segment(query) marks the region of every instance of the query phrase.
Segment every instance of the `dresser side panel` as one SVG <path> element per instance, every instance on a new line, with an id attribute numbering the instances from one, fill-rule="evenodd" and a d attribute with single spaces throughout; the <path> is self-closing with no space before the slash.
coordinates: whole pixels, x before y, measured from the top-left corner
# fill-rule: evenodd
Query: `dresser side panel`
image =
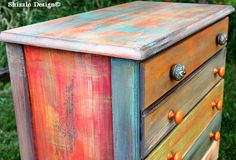
<path id="1" fill-rule="evenodd" d="M 135 61 L 115 58 L 111 58 L 112 92 L 112 102 L 113 124 L 113 130 L 114 150 L 115 160 L 136 160 L 140 159 L 139 154 L 140 128 L 140 119 L 139 96 L 139 63 Z"/>
<path id="2" fill-rule="evenodd" d="M 46 159 L 48 160 L 61 159 L 74 160 L 78 159 L 83 160 L 109 160 L 113 159 L 112 124 L 111 88 L 110 58 L 101 56 L 50 49 L 41 48 L 29 46 L 25 46 L 26 64 L 29 83 L 29 88 L 31 103 L 33 130 L 37 155 L 37 159 L 42 160 Z"/>

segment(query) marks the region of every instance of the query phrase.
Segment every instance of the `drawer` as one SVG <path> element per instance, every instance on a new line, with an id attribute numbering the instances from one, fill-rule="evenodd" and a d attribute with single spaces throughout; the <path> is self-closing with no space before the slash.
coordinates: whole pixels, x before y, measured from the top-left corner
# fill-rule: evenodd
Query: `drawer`
<path id="1" fill-rule="evenodd" d="M 186 69 L 186 73 L 185 77 L 187 76 L 208 59 L 212 56 L 224 46 L 222 45 L 218 45 L 216 41 L 216 37 L 221 33 L 228 34 L 228 17 L 222 20 L 203 30 L 189 37 L 173 46 L 151 58 L 141 63 L 141 97 L 144 97 L 141 101 L 141 106 L 142 110 L 148 108 L 151 104 L 162 96 L 168 91 L 180 82 L 171 79 L 170 73 L 172 66 L 176 64 L 180 64 L 184 65 Z"/>
<path id="2" fill-rule="evenodd" d="M 160 144 L 150 153 L 146 159 L 149 160 L 165 160 L 167 159 L 167 155 L 171 153 L 175 154 L 176 152 L 180 152 L 183 156 L 184 157 L 188 152 L 191 147 L 201 134 L 207 127 L 219 111 L 217 109 L 213 108 L 212 107 L 212 103 L 216 100 L 222 100 L 223 98 L 224 80 L 221 80 L 208 94 L 204 99 L 200 101 L 190 114 L 186 116 L 185 120 L 176 127 Z"/>
<path id="3" fill-rule="evenodd" d="M 213 142 L 213 144 L 211 146 L 202 158 L 201 160 L 218 160 L 219 152 L 220 143 L 218 142 Z"/>
<path id="4" fill-rule="evenodd" d="M 169 111 L 181 111 L 186 115 L 216 84 L 221 78 L 213 72 L 214 68 L 224 68 L 225 64 L 226 52 L 225 48 L 215 55 L 208 61 L 186 79 L 186 80 L 179 83 L 177 87 L 167 95 L 166 95 L 164 99 L 157 103 L 153 109 L 146 113 L 144 110 L 141 121 L 142 127 L 142 133 L 141 138 L 142 144 L 141 153 L 143 156 L 147 155 L 162 138 L 166 135 L 173 129 L 176 124 L 174 120 L 169 121 L 168 117 Z"/>
<path id="5" fill-rule="evenodd" d="M 199 160 L 205 155 L 207 150 L 211 147 L 212 144 L 216 142 L 218 143 L 220 141 L 215 141 L 209 137 L 209 136 L 211 132 L 215 133 L 220 131 L 221 122 L 222 112 L 219 112 L 214 119 L 207 128 L 207 129 L 203 131 L 203 132 L 191 148 L 184 158 L 184 160 Z M 217 152 L 216 150 L 215 154 Z"/>

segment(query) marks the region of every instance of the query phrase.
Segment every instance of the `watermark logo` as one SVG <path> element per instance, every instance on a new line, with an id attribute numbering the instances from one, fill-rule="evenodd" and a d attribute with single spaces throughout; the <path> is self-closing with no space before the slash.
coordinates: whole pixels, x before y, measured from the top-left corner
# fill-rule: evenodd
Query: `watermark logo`
<path id="1" fill-rule="evenodd" d="M 13 2 L 8 2 L 8 7 L 15 8 L 28 8 L 32 7 L 37 8 L 46 8 L 50 9 L 53 8 L 57 8 L 61 6 L 61 2 L 36 2 L 38 1 L 34 2 L 19 2 L 11 1 Z"/>

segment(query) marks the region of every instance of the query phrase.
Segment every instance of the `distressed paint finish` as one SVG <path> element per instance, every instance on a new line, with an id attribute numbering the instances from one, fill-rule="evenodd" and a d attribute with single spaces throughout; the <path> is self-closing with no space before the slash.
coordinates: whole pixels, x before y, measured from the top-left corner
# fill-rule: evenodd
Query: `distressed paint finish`
<path id="1" fill-rule="evenodd" d="M 112 126 L 111 86 L 111 81 L 110 58 L 106 57 L 51 49 L 40 48 L 29 46 L 25 46 L 26 65 L 31 101 L 32 120 L 35 145 L 38 160 L 46 160 L 62 159 L 73 160 L 77 159 L 84 160 L 108 160 L 113 159 Z"/>
<path id="2" fill-rule="evenodd" d="M 191 148 L 184 158 L 184 160 L 199 160 L 203 157 L 206 152 L 210 147 L 212 144 L 212 142 L 215 143 L 214 140 L 210 139 L 209 135 L 211 131 L 212 132 L 220 131 L 222 115 L 222 111 L 220 112 L 219 112 L 207 128 L 208 129 L 204 130 L 200 137 L 198 139 Z M 217 155 L 218 154 L 218 150 L 217 149 L 214 153 Z M 218 141 L 217 143 L 219 143 Z"/>
<path id="3" fill-rule="evenodd" d="M 140 131 L 140 126 L 139 122 L 140 118 L 139 97 L 139 63 L 135 61 L 115 58 L 112 58 L 111 61 L 112 74 L 111 72 L 112 80 L 112 98 L 113 118 L 114 152 L 116 160 L 136 160 L 140 159 L 139 151 Z"/>
<path id="4" fill-rule="evenodd" d="M 208 59 L 214 55 L 218 51 L 224 47 L 220 45 L 217 45 L 216 40 L 217 35 L 222 32 L 228 35 L 228 19 L 227 17 L 222 20 L 184 40 L 176 44 L 170 48 L 164 51 L 152 58 L 145 61 L 141 64 L 141 71 L 144 79 L 141 85 L 142 95 L 142 101 L 141 106 L 143 110 L 145 109 L 169 90 L 179 83 L 181 81 L 175 81 L 171 79 L 170 74 L 171 67 L 175 64 L 183 64 L 185 67 L 187 72 L 185 77 L 192 73 L 195 70 L 203 63 Z"/>
<path id="5" fill-rule="evenodd" d="M 0 40 L 10 42 L 57 49 L 104 55 L 137 60 L 142 60 L 166 48 L 192 34 L 232 13 L 235 9 L 230 6 L 181 3 L 173 3 L 151 2 L 137 1 L 85 13 L 75 15 L 50 21 L 27 26 L 2 32 L 0 35 Z"/>
<path id="6" fill-rule="evenodd" d="M 217 109 L 212 109 L 212 102 L 217 100 L 222 100 L 223 98 L 224 80 L 222 80 L 208 93 L 210 94 L 206 95 L 204 99 L 200 101 L 188 116 L 186 116 L 182 123 L 181 123 L 169 134 L 167 138 L 163 141 L 150 153 L 146 159 L 147 160 L 166 160 L 169 152 L 174 152 L 174 153 L 178 151 L 182 153 L 184 157 L 185 156 L 189 150 L 196 141 L 214 118 L 217 114 L 219 111 L 215 110 Z"/>
<path id="7" fill-rule="evenodd" d="M 19 142 L 21 159 L 24 160 L 34 160 L 35 158 L 35 153 L 33 136 L 31 120 L 30 100 L 29 96 L 28 83 L 26 72 L 25 63 L 25 58 L 23 50 L 23 46 L 15 44 L 7 44 L 7 53 L 8 63 L 10 74 L 11 84 L 13 93 L 14 107 L 16 119 L 17 126 L 17 130 Z"/>
<path id="8" fill-rule="evenodd" d="M 213 143 L 206 153 L 202 158 L 201 160 L 218 160 L 219 152 L 219 150 L 220 142 L 213 142 Z"/>
<path id="9" fill-rule="evenodd" d="M 161 99 L 158 103 L 152 110 L 147 113 L 143 112 L 142 119 L 143 128 L 142 135 L 143 146 L 142 151 L 142 155 L 145 155 L 152 150 L 155 145 L 161 141 L 176 125 L 175 121 L 171 121 L 166 117 L 168 117 L 168 113 L 172 110 L 176 112 L 180 110 L 186 115 L 190 112 L 201 99 L 218 83 L 221 78 L 213 73 L 214 68 L 224 67 L 225 65 L 226 53 L 226 49 L 222 49 L 218 54 L 213 57 L 205 64 L 191 75 L 177 87 L 173 88 L 173 91 L 170 91 L 170 94 L 166 95 L 164 99 Z"/>

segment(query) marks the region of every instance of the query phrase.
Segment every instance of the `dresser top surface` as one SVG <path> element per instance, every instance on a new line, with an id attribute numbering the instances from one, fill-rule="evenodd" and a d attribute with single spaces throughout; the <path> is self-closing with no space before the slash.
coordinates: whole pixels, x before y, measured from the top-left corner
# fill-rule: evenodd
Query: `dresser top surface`
<path id="1" fill-rule="evenodd" d="M 102 9 L 74 15 L 53 20 L 22 27 L 4 31 L 0 33 L 0 40 L 11 43 L 16 43 L 51 48 L 102 55 L 137 60 L 143 60 L 155 54 L 207 26 L 219 20 L 233 12 L 235 10 L 231 6 L 178 3 L 150 2 L 136 1 L 134 2 L 128 3 Z"/>

